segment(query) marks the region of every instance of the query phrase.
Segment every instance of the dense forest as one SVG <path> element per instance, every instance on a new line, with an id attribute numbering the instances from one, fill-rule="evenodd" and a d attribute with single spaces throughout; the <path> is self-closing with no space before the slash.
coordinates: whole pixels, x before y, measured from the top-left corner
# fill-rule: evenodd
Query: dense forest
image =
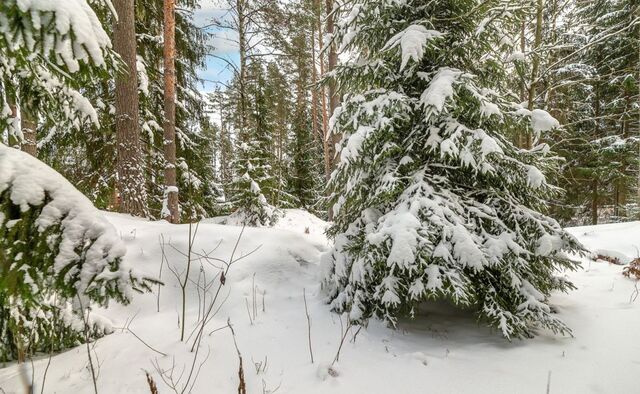
<path id="1" fill-rule="evenodd" d="M 555 341 L 583 334 L 585 324 L 599 319 L 580 309 L 596 298 L 595 308 L 628 326 L 640 316 L 628 314 L 639 295 L 640 254 L 635 236 L 640 215 L 640 0 L 1 0 L 0 11 L 0 363 L 0 392 L 22 386 L 31 394 L 40 376 L 43 393 L 51 361 L 61 356 L 87 375 L 80 380 L 54 361 L 55 391 L 64 390 L 67 377 L 88 392 L 124 390 L 117 376 L 126 371 L 105 366 L 107 376 L 100 378 L 100 345 L 105 359 L 125 357 L 113 349 L 147 348 L 129 353 L 144 366 L 143 392 L 158 393 L 158 384 L 177 393 L 206 392 L 209 383 L 239 392 L 278 392 L 265 357 L 247 351 L 276 352 L 271 346 L 302 333 L 302 356 L 323 360 L 311 379 L 291 348 L 276 362 L 297 374 L 283 392 L 329 392 L 317 381 L 340 378 L 339 360 L 345 341 L 354 344 L 362 328 L 366 350 L 397 357 L 389 336 L 401 348 L 413 346 L 389 333 L 417 329 L 416 343 L 441 346 L 447 361 L 451 350 L 475 343 L 472 325 L 454 313 L 451 326 L 440 310 L 423 311 L 437 301 L 472 315 L 489 332 L 507 340 Z M 221 360 L 211 355 L 214 334 L 225 328 L 231 336 L 224 354 L 240 361 L 231 384 L 222 369 L 199 380 L 201 367 Z M 366 378 L 339 387 L 345 392 L 392 392 L 392 380 L 371 391 L 360 388 Z M 245 361 L 237 339 L 261 329 L 259 342 L 244 342 Z M 407 356 L 427 367 L 434 357 L 418 352 Z M 140 337 L 130 328 L 139 311 L 145 326 Z M 82 363 L 63 351 L 83 345 Z M 606 286 L 609 297 L 625 295 L 625 308 L 599 293 Z M 312 324 L 326 328 L 320 333 L 314 358 Z M 490 355 L 504 352 L 487 333 Z M 299 326 L 286 313 L 302 305 Z M 326 336 L 333 326 L 339 327 L 339 343 Z M 611 264 L 591 273 L 592 261 Z M 563 294 L 582 290 L 580 302 Z M 561 386 L 580 379 L 569 373 Z M 118 332 L 129 339 L 117 346 Z M 411 382 L 401 392 L 417 392 Z M 544 370 L 549 394 L 551 372 Z M 625 380 L 621 393 L 631 389 Z"/>
<path id="2" fill-rule="evenodd" d="M 132 5 L 126 0 L 93 4 L 102 29 L 100 39 L 114 44 L 104 47 L 100 67 L 45 62 L 5 64 L 2 72 L 3 141 L 31 153 L 60 172 L 101 208 L 153 218 L 171 217 L 174 222 L 237 212 L 249 224 L 270 224 L 279 208 L 302 207 L 328 219 L 331 194 L 326 185 L 341 155 L 335 151 L 342 137 L 330 129 L 333 114 L 351 87 L 337 76 L 373 42 L 349 43 L 355 32 L 350 20 L 359 6 L 331 1 L 285 1 L 237 0 L 218 5 L 227 12 L 201 27 L 192 18 L 197 1 L 177 1 L 175 15 L 175 49 L 170 54 L 165 50 L 163 1 L 145 0 Z M 520 150 L 548 149 L 544 175 L 559 189 L 547 197 L 549 213 L 566 225 L 621 221 L 636 218 L 638 194 L 639 69 L 637 7 L 633 1 L 548 1 L 501 1 L 479 6 L 478 14 L 493 13 L 502 20 L 499 28 L 476 32 L 482 42 L 495 44 L 489 48 L 458 48 L 470 62 L 482 62 L 484 77 L 519 107 L 509 109 L 523 117 L 544 117 L 543 109 L 559 122 L 550 131 L 505 126 L 501 134 Z M 233 73 L 230 81 L 220 81 L 214 93 L 202 93 L 198 72 L 212 56 Z M 2 51 L 30 43 L 30 32 L 6 28 Z M 217 35 L 233 41 L 239 56 L 218 55 L 212 45 Z M 467 5 L 455 3 L 433 11 L 435 20 L 450 18 Z M 166 77 L 174 76 L 175 110 L 165 101 Z M 456 56 L 436 40 L 425 56 Z M 398 39 L 403 51 L 424 33 L 417 31 Z M 390 47 L 383 48 L 387 58 L 401 55 Z M 168 56 L 175 65 L 174 73 L 166 74 Z M 15 2 L 4 3 L 2 12 L 10 12 Z M 53 53 L 61 61 L 63 53 Z"/>

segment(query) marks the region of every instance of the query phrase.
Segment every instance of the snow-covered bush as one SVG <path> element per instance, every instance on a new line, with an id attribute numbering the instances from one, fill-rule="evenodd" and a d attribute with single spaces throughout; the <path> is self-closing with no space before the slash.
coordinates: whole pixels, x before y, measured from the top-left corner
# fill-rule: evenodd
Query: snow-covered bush
<path id="1" fill-rule="evenodd" d="M 122 259 L 126 250 L 113 228 L 81 193 L 56 172 L 27 154 L 0 144 L 0 360 L 16 359 L 19 348 L 28 353 L 56 351 L 76 344 L 85 338 L 85 322 L 88 318 L 89 337 L 97 337 L 109 332 L 110 326 L 93 314 L 87 315 L 87 308 L 93 305 L 106 306 L 110 300 L 128 304 L 134 291 L 148 290 L 152 281 L 123 264 Z"/>
<path id="2" fill-rule="evenodd" d="M 0 138 L 7 129 L 10 137 L 22 138 L 19 119 L 20 111 L 15 111 L 15 107 L 30 110 L 32 116 L 40 115 L 45 120 L 54 119 L 57 127 L 65 126 L 78 128 L 85 123 L 98 124 L 98 116 L 96 110 L 82 92 L 82 87 L 117 70 L 120 64 L 111 48 L 109 37 L 92 7 L 110 9 L 111 0 L 98 0 L 90 2 L 92 6 L 85 0 L 1 0 L 0 5 Z"/>
<path id="3" fill-rule="evenodd" d="M 570 331 L 554 314 L 547 300 L 552 291 L 573 289 L 573 285 L 556 273 L 577 266 L 564 252 L 581 250 L 581 245 L 552 219 L 539 212 L 556 189 L 546 183 L 543 171 L 552 165 L 546 144 L 520 151 L 505 136 L 514 130 L 543 131 L 558 124 L 543 111 L 526 111 L 518 104 L 509 102 L 502 63 L 494 57 L 495 50 L 508 43 L 510 18 L 518 11 L 518 1 L 435 0 L 427 2 L 420 0 L 354 0 L 339 26 L 336 36 L 344 50 L 359 55 L 357 60 L 336 69 L 336 78 L 346 95 L 331 120 L 333 133 L 343 134 L 339 163 L 330 181 L 335 222 L 329 233 L 336 237 L 333 250 L 324 257 L 325 284 L 334 311 L 349 312 L 351 321 L 363 324 L 373 315 L 395 324 L 400 316 L 413 316 L 418 305 L 428 299 L 446 299 L 457 305 L 476 308 L 480 318 L 508 338 L 533 336 L 537 326 L 563 333 Z"/>

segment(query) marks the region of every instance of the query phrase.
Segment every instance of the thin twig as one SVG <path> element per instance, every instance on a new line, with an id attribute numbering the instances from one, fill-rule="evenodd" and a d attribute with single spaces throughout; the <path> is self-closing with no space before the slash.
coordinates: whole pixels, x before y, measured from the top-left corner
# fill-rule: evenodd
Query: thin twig
<path id="1" fill-rule="evenodd" d="M 306 290 L 307 289 L 303 288 L 303 297 L 307 322 L 308 328 L 308 343 L 310 355 L 311 362 L 313 365 L 314 361 L 314 360 L 312 348 L 311 333 L 311 321 L 310 316 L 308 310 L 306 298 Z"/>

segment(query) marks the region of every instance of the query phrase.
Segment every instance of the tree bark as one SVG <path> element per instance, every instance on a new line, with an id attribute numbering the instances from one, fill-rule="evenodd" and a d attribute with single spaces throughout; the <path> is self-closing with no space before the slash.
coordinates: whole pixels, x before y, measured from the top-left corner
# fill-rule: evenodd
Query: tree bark
<path id="1" fill-rule="evenodd" d="M 33 156 L 33 157 L 37 157 L 37 136 L 36 132 L 37 128 L 37 123 L 32 115 L 30 111 L 23 106 L 21 114 L 21 127 L 23 135 L 23 140 L 21 144 L 21 150 Z"/>
<path id="2" fill-rule="evenodd" d="M 532 62 L 531 80 L 530 81 L 528 95 L 528 110 L 533 111 L 537 92 L 538 76 L 540 64 L 540 54 L 536 52 L 541 48 L 542 34 L 543 14 L 544 8 L 544 0 L 537 0 L 537 5 L 536 20 L 534 44 L 532 50 L 533 57 Z M 527 133 L 525 144 L 525 149 L 531 149 L 533 141 L 532 135 L 531 133 Z"/>
<path id="3" fill-rule="evenodd" d="M 312 93 L 312 128 L 314 139 L 323 140 L 323 136 L 319 128 L 318 113 L 319 102 L 317 85 L 318 79 L 316 49 L 315 32 L 315 28 L 312 23 L 311 34 L 311 41 L 312 63 L 312 81 L 313 87 L 311 91 Z"/>
<path id="4" fill-rule="evenodd" d="M 115 101 L 115 118 L 117 161 L 118 185 L 120 196 L 120 210 L 125 213 L 144 217 L 148 216 L 146 185 L 143 169 L 139 122 L 138 79 L 137 81 L 135 19 L 134 0 L 114 0 L 113 3 L 119 19 L 115 22 L 113 40 L 114 50 L 120 55 L 126 66 L 127 70 L 116 78 Z"/>
<path id="5" fill-rule="evenodd" d="M 164 0 L 164 108 L 165 112 L 164 131 L 165 180 L 165 197 L 166 201 L 162 211 L 163 218 L 171 223 L 179 223 L 180 219 L 179 210 L 179 197 L 177 183 L 176 156 L 175 110 L 176 90 L 176 82 L 175 59 L 176 55 L 175 38 L 175 0 Z"/>
<path id="6" fill-rule="evenodd" d="M 246 139 L 245 134 L 247 125 L 246 96 L 246 67 L 247 59 L 246 36 L 245 4 L 245 0 L 237 0 L 236 3 L 237 12 L 239 52 L 240 59 L 239 70 L 239 98 L 240 120 L 240 126 L 239 135 L 241 140 Z"/>
<path id="7" fill-rule="evenodd" d="M 332 39 L 335 32 L 335 14 L 333 8 L 334 0 L 326 0 L 327 24 L 327 33 L 332 40 L 328 54 L 328 72 L 334 71 L 337 65 L 338 58 L 336 44 L 335 40 Z M 340 104 L 340 99 L 337 90 L 337 84 L 335 78 L 331 78 L 328 84 L 328 88 L 330 116 L 333 116 L 336 109 Z M 335 168 L 338 160 L 335 153 L 335 147 L 341 142 L 341 136 L 333 131 L 331 133 L 331 141 L 333 145 L 331 148 L 331 160 L 332 168 Z"/>
<path id="8" fill-rule="evenodd" d="M 329 118 L 327 104 L 327 97 L 324 85 L 323 84 L 320 88 L 322 115 L 322 125 L 323 145 L 325 178 L 327 182 L 330 180 L 332 170 L 331 165 L 332 158 L 331 154 L 330 139 L 328 128 L 328 120 Z M 319 47 L 322 48 L 323 44 L 322 38 L 321 7 L 320 0 L 314 0 L 316 8 L 316 20 L 318 32 L 318 37 Z M 320 68 L 320 78 L 323 78 L 325 74 L 325 65 L 323 51 L 321 50 L 318 57 Z"/>
<path id="9" fill-rule="evenodd" d="M 598 223 L 598 182 L 595 178 L 592 182 L 592 186 L 591 207 L 591 224 L 593 225 L 597 225 Z"/>

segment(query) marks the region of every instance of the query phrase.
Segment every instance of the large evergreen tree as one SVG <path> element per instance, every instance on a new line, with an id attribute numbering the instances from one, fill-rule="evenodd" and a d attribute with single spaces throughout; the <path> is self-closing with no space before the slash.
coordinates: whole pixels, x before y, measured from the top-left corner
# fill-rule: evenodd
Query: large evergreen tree
<path id="1" fill-rule="evenodd" d="M 395 324 L 399 316 L 413 314 L 417 305 L 427 299 L 446 299 L 460 306 L 475 307 L 480 318 L 508 338 L 531 337 L 538 326 L 564 333 L 570 330 L 553 313 L 547 299 L 553 290 L 572 290 L 573 285 L 557 273 L 577 266 L 564 252 L 581 250 L 581 246 L 552 219 L 539 212 L 556 189 L 548 184 L 542 172 L 551 166 L 546 145 L 536 145 L 530 150 L 519 150 L 504 136 L 527 126 L 534 135 L 556 126 L 558 122 L 543 110 L 529 110 L 509 101 L 500 54 L 511 50 L 508 38 L 519 2 L 500 0 L 479 2 L 472 0 L 404 1 L 358 0 L 351 2 L 336 30 L 342 49 L 355 54 L 357 59 L 336 69 L 337 83 L 346 94 L 344 103 L 334 112 L 332 133 L 344 135 L 339 149 L 340 161 L 330 181 L 335 222 L 330 232 L 335 238 L 334 249 L 324 257 L 325 283 L 334 310 L 349 312 L 349 319 L 361 324 L 374 315 Z"/>

